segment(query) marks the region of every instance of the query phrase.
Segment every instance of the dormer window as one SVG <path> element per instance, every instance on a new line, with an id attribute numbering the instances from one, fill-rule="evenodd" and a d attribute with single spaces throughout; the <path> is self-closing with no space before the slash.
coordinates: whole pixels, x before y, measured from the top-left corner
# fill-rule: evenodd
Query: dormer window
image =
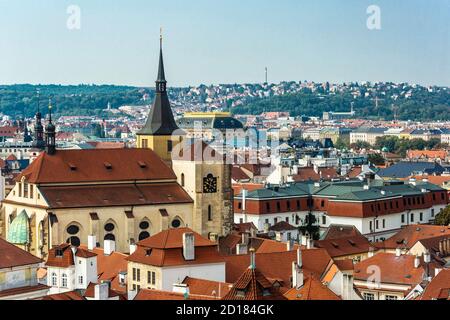
<path id="1" fill-rule="evenodd" d="M 246 293 L 245 290 L 237 290 L 236 292 L 236 296 L 239 297 L 240 297 L 244 298 Z"/>
<path id="2" fill-rule="evenodd" d="M 63 257 L 63 251 L 59 248 L 58 247 L 55 251 L 56 258 L 57 257 Z"/>
<path id="3" fill-rule="evenodd" d="M 69 163 L 69 167 L 71 171 L 76 171 L 77 170 L 77 166 L 71 163 Z"/>

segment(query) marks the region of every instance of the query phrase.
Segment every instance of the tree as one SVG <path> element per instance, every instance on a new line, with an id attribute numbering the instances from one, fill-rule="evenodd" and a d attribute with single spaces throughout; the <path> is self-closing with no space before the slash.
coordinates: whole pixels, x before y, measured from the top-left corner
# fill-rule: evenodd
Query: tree
<path id="1" fill-rule="evenodd" d="M 375 153 L 374 154 L 370 154 L 368 157 L 368 161 L 373 164 L 378 166 L 382 166 L 385 165 L 385 160 L 381 154 Z"/>
<path id="2" fill-rule="evenodd" d="M 440 213 L 436 215 L 435 219 L 435 223 L 436 225 L 449 226 L 450 224 L 450 206 L 443 209 Z"/>
<path id="3" fill-rule="evenodd" d="M 346 141 L 341 138 L 338 138 L 335 144 L 335 148 L 340 150 L 347 149 L 348 149 L 349 145 Z"/>

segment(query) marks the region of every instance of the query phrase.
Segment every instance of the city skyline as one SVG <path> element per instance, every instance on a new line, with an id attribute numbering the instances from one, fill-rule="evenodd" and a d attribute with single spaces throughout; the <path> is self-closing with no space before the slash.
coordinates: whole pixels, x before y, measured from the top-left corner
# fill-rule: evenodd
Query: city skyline
<path id="1" fill-rule="evenodd" d="M 310 80 L 318 82 L 385 81 L 417 83 L 423 85 L 450 86 L 449 30 L 450 12 L 447 1 L 436 1 L 432 7 L 418 1 L 398 1 L 394 4 L 387 1 L 348 1 L 344 4 L 333 0 L 319 2 L 286 0 L 276 4 L 254 1 L 238 4 L 232 1 L 210 3 L 204 0 L 189 4 L 176 0 L 167 2 L 155 1 L 149 3 L 139 0 L 104 5 L 97 1 L 79 1 L 75 4 L 68 1 L 46 1 L 38 4 L 30 1 L 15 2 L 2 0 L 0 4 L 0 57 L 0 84 L 30 83 L 35 84 L 109 84 L 152 87 L 157 73 L 155 63 L 158 57 L 159 27 L 163 27 L 167 79 L 170 86 L 179 87 L 203 84 L 236 83 L 260 83 L 264 81 L 265 67 L 269 68 L 269 82 Z M 366 23 L 370 15 L 366 12 L 370 5 L 377 5 L 381 11 L 381 30 L 368 30 Z M 71 30 L 66 26 L 71 13 L 68 7 L 76 4 L 80 10 L 80 29 Z"/>

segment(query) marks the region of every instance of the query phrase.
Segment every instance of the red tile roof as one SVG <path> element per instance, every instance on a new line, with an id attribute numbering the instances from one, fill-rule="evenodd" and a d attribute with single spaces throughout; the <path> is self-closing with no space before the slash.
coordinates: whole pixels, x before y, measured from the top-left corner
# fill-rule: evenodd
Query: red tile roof
<path id="1" fill-rule="evenodd" d="M 159 266 L 167 266 L 186 265 L 210 263 L 221 263 L 223 260 L 218 251 L 217 244 L 205 238 L 188 228 L 179 228 L 177 229 L 169 229 L 161 232 L 151 237 L 137 243 L 137 250 L 127 258 L 127 260 L 148 265 Z M 184 259 L 183 252 L 183 243 L 182 239 L 184 233 L 194 233 L 195 259 L 190 261 Z"/>
<path id="2" fill-rule="evenodd" d="M 242 169 L 237 166 L 233 166 L 232 169 L 232 179 L 236 181 L 246 180 L 250 180 L 251 179 Z"/>
<path id="3" fill-rule="evenodd" d="M 193 202 L 185 190 L 176 182 L 168 183 L 140 184 L 126 184 L 85 186 L 43 187 L 39 188 L 51 208 L 73 208 L 96 207 L 127 206 L 152 205 L 161 204 L 188 203 Z"/>
<path id="4" fill-rule="evenodd" d="M 421 296 L 420 300 L 435 300 L 439 299 L 446 300 L 450 300 L 450 269 L 445 269 L 440 271 L 438 275 L 432 279 L 432 280 L 427 286 Z"/>
<path id="5" fill-rule="evenodd" d="M 248 301 L 259 300 L 286 300 L 286 298 L 280 293 L 279 288 L 274 287 L 274 285 L 265 277 L 263 273 L 256 268 L 247 268 L 243 273 L 236 281 L 233 285 L 229 292 L 224 296 L 222 300 L 244 300 Z"/>
<path id="6" fill-rule="evenodd" d="M 0 298 L 9 297 L 13 297 L 13 296 L 25 294 L 34 292 L 39 291 L 43 291 L 43 294 L 45 294 L 45 290 L 46 291 L 50 290 L 48 286 L 41 284 L 37 284 L 39 285 L 32 286 L 28 286 L 10 289 L 0 291 Z"/>
<path id="7" fill-rule="evenodd" d="M 12 244 L 1 238 L 0 239 L 0 269 L 7 268 L 36 264 L 43 262 L 42 260 Z"/>
<path id="8" fill-rule="evenodd" d="M 351 237 L 361 235 L 361 234 L 358 229 L 354 226 L 346 225 L 340 225 L 334 224 L 329 226 L 329 227 L 323 236 L 323 240 L 329 240 L 343 238 Z"/>
<path id="9" fill-rule="evenodd" d="M 377 248 L 388 249 L 395 249 L 398 247 L 409 249 L 414 246 L 417 241 L 423 239 L 439 236 L 446 235 L 450 235 L 450 227 L 443 226 L 427 225 L 409 225 L 404 228 L 390 238 L 382 242 L 374 243 Z"/>
<path id="10" fill-rule="evenodd" d="M 312 167 L 307 167 L 303 168 L 299 168 L 298 170 L 298 174 L 292 177 L 295 182 L 306 181 L 310 180 L 317 181 L 321 179 L 329 180 L 335 178 L 339 177 L 338 173 L 337 173 L 336 169 L 332 168 L 319 168 L 317 173 Z"/>
<path id="11" fill-rule="evenodd" d="M 72 291 L 68 292 L 50 295 L 44 297 L 40 300 L 46 300 L 65 301 L 71 301 L 75 300 L 78 301 L 82 300 L 86 300 L 79 292 L 75 291 Z"/>
<path id="12" fill-rule="evenodd" d="M 281 242 L 269 239 L 262 239 L 262 241 L 258 248 L 256 250 L 257 254 L 268 253 L 283 252 L 287 251 L 287 243 L 283 242 Z M 300 246 L 296 244 L 293 246 L 293 250 L 297 250 Z"/>
<path id="13" fill-rule="evenodd" d="M 290 285 L 292 270 L 292 262 L 297 260 L 297 251 L 283 251 L 285 252 L 265 253 L 256 253 L 256 266 L 268 279 L 279 279 L 284 287 L 289 287 Z M 325 250 L 321 249 L 311 249 L 309 250 L 302 250 L 303 264 L 304 272 L 311 273 L 314 273 L 319 279 L 326 269 L 331 260 L 331 258 Z M 226 282 L 233 283 L 239 278 L 248 267 L 250 263 L 250 255 L 234 255 L 232 256 L 225 256 L 224 258 L 226 262 Z"/>
<path id="14" fill-rule="evenodd" d="M 197 295 L 206 296 L 210 296 L 214 298 L 221 298 L 225 296 L 230 290 L 232 284 L 221 282 L 186 277 L 182 283 L 188 285 L 190 294 Z"/>
<path id="15" fill-rule="evenodd" d="M 380 283 L 398 284 L 414 286 L 421 283 L 423 280 L 424 273 L 423 260 L 421 260 L 421 266 L 415 269 L 414 264 L 415 256 L 411 255 L 402 255 L 398 257 L 394 254 L 388 253 L 378 253 L 372 257 L 362 261 L 354 266 L 354 279 L 366 281 L 369 277 L 373 277 L 373 273 L 370 270 L 369 266 L 377 266 L 380 270 Z"/>
<path id="16" fill-rule="evenodd" d="M 283 295 L 289 300 L 343 300 L 320 281 L 312 276 L 305 276 L 304 283 L 302 287 L 298 289 L 296 288 L 292 288 Z"/>
<path id="17" fill-rule="evenodd" d="M 315 241 L 314 243 L 315 247 L 324 248 L 329 254 L 332 258 L 365 253 L 369 252 L 371 244 L 365 236 L 361 235 L 356 236 L 336 239 L 324 240 Z"/>
<path id="18" fill-rule="evenodd" d="M 49 155 L 44 152 L 26 169 L 18 176 L 18 180 L 25 176 L 29 183 L 70 183 L 93 182 L 122 181 L 130 181 L 173 180 L 177 179 L 174 173 L 151 149 L 94 149 L 90 150 L 59 150 L 53 155 Z M 110 163 L 113 169 L 108 169 L 104 163 Z M 146 163 L 145 167 L 141 166 L 140 163 Z"/>
<path id="19" fill-rule="evenodd" d="M 422 158 L 433 159 L 438 159 L 445 160 L 448 154 L 449 153 L 445 150 L 409 150 L 407 153 L 407 158 L 412 159 L 418 159 Z"/>
<path id="20" fill-rule="evenodd" d="M 71 245 L 69 244 L 64 244 L 57 246 L 49 250 L 49 252 L 46 263 L 45 265 L 51 267 L 67 268 L 74 265 L 74 262 L 73 253 L 71 249 Z M 57 256 L 57 252 L 62 253 L 58 255 Z"/>
<path id="21" fill-rule="evenodd" d="M 141 289 L 136 296 L 134 300 L 162 300 L 166 301 L 168 300 L 217 300 L 209 296 L 189 295 L 187 299 L 186 299 L 184 295 L 180 293 L 163 291 L 155 290 Z"/>

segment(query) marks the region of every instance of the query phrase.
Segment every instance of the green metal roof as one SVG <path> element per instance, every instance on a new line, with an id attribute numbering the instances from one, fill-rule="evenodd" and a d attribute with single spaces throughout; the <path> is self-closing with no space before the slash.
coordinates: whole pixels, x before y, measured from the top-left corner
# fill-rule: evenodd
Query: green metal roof
<path id="1" fill-rule="evenodd" d="M 22 245 L 30 243 L 29 226 L 29 219 L 27 214 L 25 210 L 23 210 L 12 222 L 9 227 L 7 239 L 10 243 Z"/>
<path id="2" fill-rule="evenodd" d="M 432 191 L 444 191 L 440 186 L 425 182 L 417 182 L 415 184 L 406 183 L 390 185 L 382 180 L 373 180 L 369 189 L 365 189 L 366 181 L 356 180 L 349 181 L 329 182 L 314 183 L 310 181 L 295 183 L 282 187 L 270 187 L 263 189 L 257 190 L 247 193 L 247 199 L 269 199 L 286 198 L 310 196 L 315 196 L 333 198 L 333 200 L 362 201 L 367 201 L 397 197 L 423 195 L 423 190 Z M 242 199 L 241 193 L 235 198 Z"/>

